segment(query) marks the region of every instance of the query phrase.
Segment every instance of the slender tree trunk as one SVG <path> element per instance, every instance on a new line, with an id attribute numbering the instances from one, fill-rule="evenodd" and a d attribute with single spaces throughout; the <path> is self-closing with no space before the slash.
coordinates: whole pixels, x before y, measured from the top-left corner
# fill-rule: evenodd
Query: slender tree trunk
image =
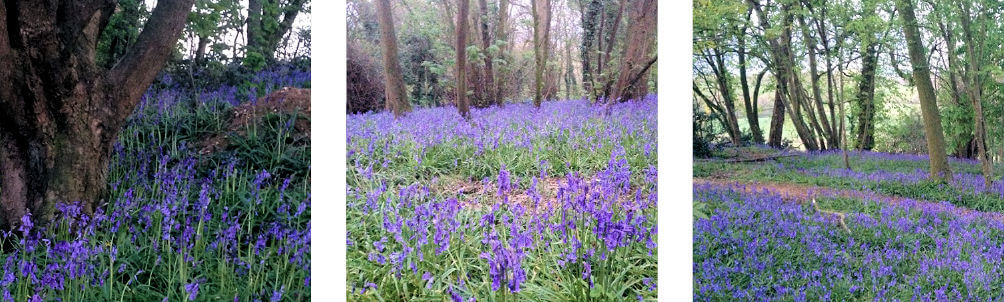
<path id="1" fill-rule="evenodd" d="M 489 86 L 487 95 L 490 99 L 487 103 L 488 105 L 495 104 L 498 102 L 495 98 L 497 96 L 493 68 L 493 59 L 492 55 L 488 50 L 491 45 L 491 41 L 488 23 L 488 9 L 486 0 L 478 0 L 480 11 L 480 22 L 482 41 L 482 50 L 485 54 L 484 60 L 485 68 L 485 83 Z"/>
<path id="2" fill-rule="evenodd" d="M 802 98 L 801 85 L 797 78 L 798 74 L 794 69 L 793 57 L 790 50 L 793 16 L 789 12 L 790 6 L 782 7 L 783 17 L 782 34 L 778 37 L 769 38 L 768 43 L 773 61 L 774 75 L 786 95 L 782 98 L 778 98 L 789 113 L 790 118 L 806 150 L 813 151 L 820 150 L 812 129 L 807 126 L 802 118 L 800 100 Z M 747 4 L 756 12 L 761 26 L 766 30 L 770 30 L 771 26 L 758 0 L 746 0 Z"/>
<path id="3" fill-rule="evenodd" d="M 209 37 L 205 37 L 199 36 L 198 45 L 194 60 L 197 65 L 201 66 L 204 64 L 205 58 L 206 49 L 211 39 Z"/>
<path id="4" fill-rule="evenodd" d="M 499 5 L 498 22 L 496 26 L 496 39 L 506 42 L 507 43 L 500 48 L 500 57 L 507 62 L 509 61 L 508 48 L 508 28 L 509 0 L 500 0 Z M 504 71 L 499 71 L 499 74 L 495 77 L 496 83 L 495 98 L 498 106 L 503 106 L 505 95 L 504 91 L 506 84 Z M 500 69 L 504 69 L 501 66 Z"/>
<path id="5" fill-rule="evenodd" d="M 593 69 L 591 65 L 591 55 L 593 48 L 594 41 L 596 40 L 596 28 L 597 16 L 602 6 L 599 0 L 591 0 L 583 16 L 582 25 L 583 29 L 582 42 L 580 50 L 581 63 L 582 67 L 582 80 L 584 92 L 594 103 L 597 99 L 594 85 L 593 73 Z"/>
<path id="6" fill-rule="evenodd" d="M 785 109 L 783 94 L 784 89 L 782 81 L 778 80 L 775 96 L 773 104 L 773 109 L 770 126 L 769 133 L 768 145 L 774 148 L 781 148 L 783 140 L 783 133 Z"/>
<path id="7" fill-rule="evenodd" d="M 930 171 L 932 179 L 951 180 L 953 177 L 947 159 L 943 129 L 936 101 L 936 97 L 930 75 L 929 67 L 925 49 L 921 42 L 921 36 L 914 12 L 912 0 L 896 0 L 896 7 L 903 22 L 904 34 L 906 38 L 911 64 L 913 68 L 913 76 L 919 95 L 930 161 Z"/>
<path id="8" fill-rule="evenodd" d="M 822 97 L 821 90 L 819 86 L 820 77 L 818 72 L 816 50 L 816 43 L 814 38 L 809 31 L 809 27 L 803 16 L 799 16 L 799 21 L 802 26 L 801 30 L 803 35 L 803 39 L 809 58 L 811 87 L 813 94 L 813 98 L 818 117 L 812 120 L 818 120 L 817 128 L 821 130 L 821 136 L 826 138 L 826 145 L 834 146 L 839 144 L 834 134 L 836 132 L 830 126 L 822 101 Z"/>
<path id="9" fill-rule="evenodd" d="M 402 73 L 398 59 L 397 45 L 392 13 L 392 9 L 389 0 L 376 0 L 381 37 L 380 42 L 383 55 L 385 82 L 385 106 L 387 110 L 393 113 L 396 118 L 401 116 L 411 111 L 411 107 L 406 94 L 405 87 L 402 77 Z"/>
<path id="10" fill-rule="evenodd" d="M 716 82 L 724 103 L 726 121 L 732 143 L 738 146 L 742 143 L 741 139 L 742 135 L 738 125 L 737 117 L 734 98 L 730 84 L 728 80 L 729 74 L 725 66 L 723 54 L 715 47 L 710 55 L 715 59 L 709 61 L 716 75 Z"/>
<path id="11" fill-rule="evenodd" d="M 58 2 L 8 2 L 0 7 L 0 47 L 0 122 L 0 225 L 10 228 L 18 226 L 23 216 L 30 213 L 39 225 L 45 225 L 52 217 L 56 203 L 79 202 L 84 213 L 91 214 L 104 197 L 107 186 L 107 171 L 113 145 L 126 120 L 135 108 L 143 93 L 166 62 L 182 30 L 194 0 L 158 2 L 136 42 L 109 71 L 99 67 L 95 63 L 96 44 L 99 31 L 106 26 L 115 6 L 115 1 L 87 3 L 72 1 Z"/>
<path id="12" fill-rule="evenodd" d="M 971 24 L 970 9 L 968 3 L 963 3 L 960 18 L 966 40 L 967 53 L 969 65 L 968 72 L 969 83 L 967 86 L 969 89 L 968 94 L 973 105 L 974 109 L 975 136 L 978 155 L 984 177 L 985 185 L 990 186 L 992 180 L 993 174 L 986 146 L 986 134 L 982 102 L 982 81 L 980 77 L 983 59 L 982 54 L 982 48 L 977 50 L 976 45 L 983 45 L 983 41 L 978 39 L 975 35 Z"/>
<path id="13" fill-rule="evenodd" d="M 747 76 L 747 65 L 745 45 L 746 26 L 744 25 L 740 33 L 736 36 L 737 40 L 737 52 L 739 63 L 739 75 L 744 101 L 746 116 L 753 138 L 754 142 L 760 144 L 764 143 L 764 139 L 762 131 L 759 126 L 757 110 L 759 109 L 754 106 L 751 97 Z M 758 84 L 764 73 L 760 73 L 757 80 Z M 748 12 L 746 20 L 749 21 L 750 14 Z"/>
<path id="14" fill-rule="evenodd" d="M 456 94 L 458 110 L 461 116 L 466 119 L 470 119 L 469 104 L 467 94 L 466 61 L 467 29 L 468 29 L 467 18 L 469 7 L 469 0 L 458 0 L 458 11 L 456 17 L 456 61 L 457 87 Z"/>

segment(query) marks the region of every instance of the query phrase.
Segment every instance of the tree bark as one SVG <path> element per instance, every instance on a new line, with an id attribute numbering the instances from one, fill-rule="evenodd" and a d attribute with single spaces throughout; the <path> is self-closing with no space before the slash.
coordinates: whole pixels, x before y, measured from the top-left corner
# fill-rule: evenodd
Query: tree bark
<path id="1" fill-rule="evenodd" d="M 760 144 L 764 143 L 764 137 L 758 121 L 758 108 L 755 107 L 751 99 L 751 94 L 747 77 L 747 65 L 746 52 L 745 37 L 747 30 L 747 24 L 750 19 L 751 12 L 747 13 L 746 21 L 737 36 L 737 52 L 739 63 L 739 75 L 744 101 L 746 116 L 753 138 L 754 142 Z M 759 82 L 764 73 L 762 71 L 757 78 L 757 90 L 759 87 Z M 756 93 L 752 97 L 757 98 Z"/>
<path id="2" fill-rule="evenodd" d="M 500 57 L 507 62 L 509 62 L 509 58 L 508 51 L 509 47 L 508 42 L 508 28 L 509 0 L 500 0 L 499 3 L 498 22 L 496 26 L 496 39 L 506 42 L 500 49 Z M 503 106 L 505 97 L 506 95 L 504 91 L 506 87 L 506 81 L 508 73 L 504 71 L 505 69 L 500 67 L 500 70 L 496 76 L 496 81 L 495 85 L 496 89 L 496 94 L 495 98 L 498 106 Z"/>
<path id="3" fill-rule="evenodd" d="M 862 60 L 861 80 L 858 84 L 857 101 L 861 111 L 858 116 L 857 129 L 856 149 L 863 150 L 872 150 L 874 147 L 874 139 L 875 123 L 874 125 L 875 111 L 874 96 L 876 67 L 878 62 L 877 45 L 873 40 L 863 45 L 862 50 L 863 55 Z"/>
<path id="4" fill-rule="evenodd" d="M 384 82 L 386 99 L 385 104 L 386 109 L 394 114 L 395 118 L 399 117 L 411 111 L 411 106 L 408 100 L 404 83 L 402 77 L 402 73 L 398 59 L 397 43 L 393 21 L 392 8 L 388 0 L 377 0 L 378 20 L 381 34 L 380 43 L 382 49 L 383 65 L 385 80 Z"/>
<path id="5" fill-rule="evenodd" d="M 596 19 L 602 6 L 599 0 L 591 0 L 583 17 L 582 25 L 583 29 L 582 42 L 580 51 L 582 70 L 582 80 L 584 92 L 594 103 L 597 99 L 595 91 L 593 75 L 593 68 L 591 65 L 591 53 L 593 49 L 593 43 L 596 38 Z"/>
<path id="6" fill-rule="evenodd" d="M 913 76 L 919 95 L 930 162 L 930 175 L 932 179 L 939 179 L 945 181 L 951 180 L 953 176 L 948 163 L 945 148 L 944 135 L 939 112 L 936 101 L 936 97 L 931 79 L 926 51 L 921 42 L 921 35 L 914 11 L 912 0 L 896 0 L 896 6 L 903 23 L 903 29 L 907 42 L 911 64 L 913 68 Z"/>
<path id="7" fill-rule="evenodd" d="M 63 2 L 21 1 L 0 3 L 0 71 L 0 124 L 0 205 L 0 224 L 8 228 L 18 226 L 23 215 L 30 214 L 41 226 L 51 220 L 56 204 L 78 202 L 84 213 L 91 214 L 102 199 L 107 187 L 107 176 L 113 143 L 144 92 L 167 60 L 179 36 L 194 1 L 160 1 L 157 5 L 136 42 L 110 70 L 97 66 L 95 57 L 98 32 L 106 26 L 115 6 L 115 1 L 67 1 Z"/>
<path id="8" fill-rule="evenodd" d="M 983 52 L 982 48 L 977 49 L 975 45 L 982 45 L 983 40 L 978 40 L 974 32 L 970 15 L 970 8 L 968 3 L 963 3 L 960 18 L 963 31 L 966 41 L 967 52 L 969 67 L 967 71 L 969 83 L 967 85 L 969 97 L 974 107 L 975 136 L 978 155 L 984 177 L 985 186 L 990 186 L 992 181 L 993 173 L 990 163 L 986 145 L 986 134 L 983 109 L 982 104 L 982 80 L 980 76 L 983 60 L 982 56 Z"/>
<path id="9" fill-rule="evenodd" d="M 551 11 L 550 4 L 550 0 L 532 0 L 534 30 L 535 76 L 535 90 L 533 102 L 535 107 L 539 108 L 545 96 L 545 84 L 544 73 L 547 68 L 546 64 L 548 54 L 550 19 Z"/>
<path id="10" fill-rule="evenodd" d="M 280 5 L 277 0 L 248 0 L 247 33 L 247 47 L 248 49 L 259 53 L 268 60 L 275 60 L 275 53 L 278 48 L 283 36 L 291 29 L 297 15 L 303 10 L 306 0 L 292 0 L 282 7 L 279 7 L 275 14 L 267 15 L 263 5 L 265 1 L 272 5 Z M 265 26 L 265 21 L 277 20 L 277 23 L 275 27 Z M 282 18 L 280 21 L 278 13 L 282 13 Z M 378 7 L 381 0 L 378 0 Z"/>
<path id="11" fill-rule="evenodd" d="M 819 86 L 820 76 L 818 72 L 818 66 L 816 52 L 816 43 L 814 38 L 810 32 L 810 28 L 805 20 L 804 16 L 800 16 L 799 21 L 802 26 L 801 30 L 803 35 L 803 41 L 807 50 L 809 60 L 810 72 L 810 84 L 813 94 L 813 99 L 818 116 L 812 120 L 818 120 L 817 128 L 820 128 L 822 136 L 826 138 L 826 145 L 833 146 L 838 145 L 834 130 L 830 126 L 822 101 L 822 97 L 821 90 Z M 809 114 L 814 114 L 810 110 Z"/>
<path id="12" fill-rule="evenodd" d="M 819 150 L 818 143 L 812 130 L 804 122 L 801 111 L 804 98 L 798 78 L 798 74 L 794 69 L 793 57 L 791 53 L 791 29 L 794 17 L 789 13 L 790 5 L 784 5 L 782 9 L 783 30 L 780 36 L 768 39 L 768 43 L 773 61 L 773 72 L 785 96 L 779 99 L 789 113 L 790 118 L 806 150 L 813 151 Z M 764 30 L 770 30 L 771 26 L 758 0 L 746 0 L 747 4 L 756 12 L 760 23 Z"/>
<path id="13" fill-rule="evenodd" d="M 775 95 L 771 120 L 769 132 L 768 145 L 774 148 L 781 148 L 783 140 L 783 131 L 784 123 L 785 107 L 783 98 L 784 94 L 783 95 L 784 88 L 782 82 L 778 79 Z"/>
<path id="14" fill-rule="evenodd" d="M 629 85 L 634 85 L 631 80 L 634 75 L 643 74 L 649 70 L 645 63 L 650 60 L 649 53 L 654 40 L 657 12 L 657 1 L 649 0 L 632 1 L 629 13 L 629 25 L 628 32 L 616 83 L 612 92 L 608 97 L 608 103 L 628 100 L 643 96 L 635 95 L 636 91 L 630 89 Z"/>
<path id="15" fill-rule="evenodd" d="M 484 60 L 485 68 L 485 82 L 488 87 L 488 91 L 487 95 L 489 99 L 487 103 L 488 105 L 495 104 L 498 102 L 495 98 L 497 96 L 493 68 L 493 59 L 492 55 L 489 51 L 489 47 L 492 45 L 491 41 L 488 22 L 488 8 L 486 0 L 478 0 L 480 11 L 480 22 L 482 41 L 482 50 L 485 54 Z"/>
<path id="16" fill-rule="evenodd" d="M 457 87 L 456 94 L 458 111 L 461 116 L 466 119 L 470 119 L 469 104 L 467 97 L 466 59 L 467 31 L 468 28 L 467 19 L 469 7 L 469 0 L 458 0 L 458 11 L 456 17 L 456 61 Z"/>

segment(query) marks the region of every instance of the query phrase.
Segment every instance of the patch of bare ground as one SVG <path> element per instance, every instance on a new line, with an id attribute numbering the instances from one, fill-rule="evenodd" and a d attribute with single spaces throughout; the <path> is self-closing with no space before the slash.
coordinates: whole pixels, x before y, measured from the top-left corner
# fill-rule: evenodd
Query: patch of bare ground
<path id="1" fill-rule="evenodd" d="M 493 203 L 501 198 L 498 194 L 498 185 L 496 181 L 483 182 L 451 177 L 439 178 L 430 188 L 431 191 L 449 196 L 458 195 L 461 205 L 466 208 L 477 209 L 491 207 Z M 539 203 L 535 205 L 534 199 L 528 189 L 513 189 L 508 194 L 508 203 L 512 205 L 520 204 L 531 214 L 559 205 L 557 194 L 562 185 L 566 183 L 566 177 L 545 177 L 537 179 L 535 191 L 540 197 Z M 621 194 L 616 201 L 620 203 L 630 202 L 638 188 L 632 187 L 627 191 L 631 193 Z M 590 194 L 597 193 L 602 189 L 598 184 L 600 179 L 593 177 L 586 180 L 594 185 L 589 186 L 591 190 Z"/>
<path id="2" fill-rule="evenodd" d="M 293 124 L 292 137 L 293 142 L 305 142 L 309 144 L 310 135 L 311 97 L 310 89 L 285 87 L 266 96 L 260 98 L 254 102 L 245 103 L 233 108 L 230 114 L 229 122 L 224 132 L 208 137 L 199 143 L 200 153 L 205 154 L 216 152 L 224 149 L 230 144 L 230 138 L 245 135 L 249 126 L 260 122 L 262 117 L 270 113 L 299 114 Z"/>
<path id="3" fill-rule="evenodd" d="M 694 178 L 693 185 L 731 186 L 748 193 L 768 191 L 782 196 L 782 200 L 801 204 L 806 203 L 817 197 L 840 197 L 870 200 L 895 205 L 907 205 L 929 207 L 939 209 L 946 209 L 955 214 L 962 216 L 976 216 L 1004 222 L 1004 213 L 994 212 L 982 212 L 966 208 L 950 206 L 937 201 L 911 199 L 899 196 L 881 194 L 873 192 L 831 188 L 816 186 L 789 183 L 769 182 L 747 182 L 713 178 Z"/>

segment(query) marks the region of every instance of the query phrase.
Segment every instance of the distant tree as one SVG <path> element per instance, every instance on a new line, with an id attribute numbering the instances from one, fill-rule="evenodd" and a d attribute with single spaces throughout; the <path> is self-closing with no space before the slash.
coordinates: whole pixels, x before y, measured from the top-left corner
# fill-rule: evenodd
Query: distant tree
<path id="1" fill-rule="evenodd" d="M 915 15 L 912 0 L 896 0 L 896 6 L 902 21 L 903 30 L 907 43 L 911 64 L 913 68 L 913 77 L 919 96 L 930 162 L 930 175 L 932 179 L 951 180 L 953 176 L 950 169 L 945 148 L 946 145 L 934 88 L 931 81 L 929 64 L 917 21 Z"/>
<path id="2" fill-rule="evenodd" d="M 380 34 L 380 43 L 383 54 L 383 60 L 385 80 L 385 105 L 387 110 L 393 113 L 395 117 L 399 117 L 412 110 L 409 101 L 408 101 L 399 61 L 398 56 L 396 37 L 393 22 L 392 9 L 388 0 L 376 0 Z"/>
<path id="3" fill-rule="evenodd" d="M 128 49 L 136 40 L 142 27 L 142 19 L 149 14 L 143 0 L 120 0 L 117 4 L 116 10 L 110 18 L 108 25 L 102 31 L 97 48 L 97 64 L 108 69 L 115 64 L 124 55 Z"/>
<path id="4" fill-rule="evenodd" d="M 488 20 L 489 20 L 488 9 L 488 5 L 486 0 L 478 0 L 480 12 L 479 16 L 481 33 L 482 51 L 484 53 L 485 75 L 485 80 L 484 85 L 487 85 L 487 95 L 489 99 L 488 104 L 494 104 L 498 103 L 498 96 L 497 89 L 495 85 L 495 79 L 493 67 L 493 59 L 492 52 L 490 49 L 492 42 L 490 34 Z"/>
<path id="5" fill-rule="evenodd" d="M 456 18 L 456 62 L 457 86 L 456 93 L 457 105 L 460 115 L 466 119 L 470 118 L 469 105 L 467 94 L 466 61 L 467 30 L 468 26 L 467 20 L 469 8 L 469 0 L 458 0 L 458 12 Z"/>
<path id="6" fill-rule="evenodd" d="M 114 142 L 145 91 L 168 59 L 182 30 L 194 0 L 159 1 L 143 29 L 131 47 L 108 70 L 97 64 L 96 53 L 99 34 L 107 26 L 118 1 L 97 1 L 6 1 L 0 7 L 0 57 L 0 133 L 0 223 L 7 227 L 18 226 L 23 216 L 29 213 L 44 224 L 51 218 L 55 203 L 79 201 L 85 213 L 92 213 L 106 191 L 108 168 Z"/>
<path id="7" fill-rule="evenodd" d="M 254 61 L 259 59 L 270 61 L 275 59 L 275 53 L 279 46 L 282 39 L 292 27 L 296 17 L 305 7 L 307 0 L 289 0 L 285 1 L 275 0 L 248 0 L 247 33 L 247 57 Z"/>

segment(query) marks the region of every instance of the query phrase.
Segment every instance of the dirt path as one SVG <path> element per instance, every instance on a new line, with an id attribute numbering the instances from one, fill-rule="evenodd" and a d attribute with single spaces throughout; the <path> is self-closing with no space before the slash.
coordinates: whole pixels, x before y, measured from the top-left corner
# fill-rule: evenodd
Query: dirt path
<path id="1" fill-rule="evenodd" d="M 789 183 L 769 182 L 762 183 L 756 182 L 747 182 L 715 178 L 694 178 L 693 185 L 736 186 L 745 192 L 761 192 L 765 190 L 781 195 L 783 200 L 802 204 L 818 196 L 825 197 L 842 197 L 858 199 L 866 199 L 896 205 L 915 207 L 926 207 L 944 210 L 960 216 L 976 216 L 1004 222 L 1004 213 L 994 212 L 982 212 L 945 203 L 936 201 L 911 199 L 899 196 L 880 194 L 875 192 L 838 189 L 816 186 Z"/>

